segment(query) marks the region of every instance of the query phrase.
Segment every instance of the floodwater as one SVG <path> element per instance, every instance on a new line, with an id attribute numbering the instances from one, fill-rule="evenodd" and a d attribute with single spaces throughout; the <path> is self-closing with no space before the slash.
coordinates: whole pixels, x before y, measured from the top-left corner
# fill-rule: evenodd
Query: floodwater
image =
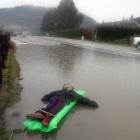
<path id="1" fill-rule="evenodd" d="M 40 99 L 44 95 L 54 90 L 60 89 L 63 84 L 68 82 L 73 84 L 75 88 L 86 90 L 88 98 L 95 100 L 99 105 L 99 109 L 94 109 L 83 106 L 76 107 L 61 124 L 56 132 L 50 135 L 30 134 L 23 133 L 14 135 L 14 140 L 136 140 L 140 139 L 140 69 L 140 59 L 138 58 L 107 54 L 84 49 L 61 45 L 56 43 L 55 45 L 48 44 L 47 46 L 38 46 L 29 44 L 18 47 L 16 56 L 21 68 L 21 75 L 23 79 L 20 83 L 23 88 L 20 101 L 6 110 L 5 114 L 6 122 L 6 129 L 9 130 L 22 127 L 22 122 L 26 114 L 33 112 L 43 106 L 43 104 Z M 18 112 L 19 115 L 12 115 Z"/>

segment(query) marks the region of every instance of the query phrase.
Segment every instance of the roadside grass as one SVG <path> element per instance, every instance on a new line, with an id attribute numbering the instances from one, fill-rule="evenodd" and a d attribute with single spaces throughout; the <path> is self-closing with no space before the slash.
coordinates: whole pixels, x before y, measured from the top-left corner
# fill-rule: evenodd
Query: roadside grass
<path id="1" fill-rule="evenodd" d="M 20 95 L 22 88 L 20 85 L 19 81 L 20 79 L 20 68 L 18 63 L 15 57 L 13 50 L 10 49 L 7 62 L 7 67 L 4 71 L 4 85 L 1 89 L 0 92 L 0 115 L 0 140 L 8 140 L 10 136 L 10 132 L 7 131 L 6 126 L 5 118 L 4 114 L 5 108 L 9 107 L 13 105 L 19 101 L 20 99 Z"/>
<path id="2" fill-rule="evenodd" d="M 21 87 L 19 83 L 20 75 L 20 68 L 18 63 L 16 59 L 15 60 L 15 56 L 14 54 L 10 49 L 8 59 L 8 65 L 7 69 L 8 69 L 6 81 L 7 96 L 6 101 L 6 107 L 8 107 L 20 100 L 20 95 L 22 87 Z"/>

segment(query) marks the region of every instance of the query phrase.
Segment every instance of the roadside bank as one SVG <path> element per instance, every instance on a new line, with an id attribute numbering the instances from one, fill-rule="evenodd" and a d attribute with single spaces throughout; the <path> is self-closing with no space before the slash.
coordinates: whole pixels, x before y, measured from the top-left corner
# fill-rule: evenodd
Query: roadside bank
<path id="1" fill-rule="evenodd" d="M 0 121 L 0 139 L 3 140 L 7 140 L 9 137 L 10 136 L 10 132 L 7 132 L 6 129 L 5 112 L 5 110 L 6 108 L 11 106 L 20 100 L 20 95 L 22 88 L 19 83 L 20 77 L 20 68 L 18 63 L 15 57 L 14 50 L 15 49 L 10 49 L 8 53 L 8 58 L 6 62 L 6 65 L 5 69 L 2 69 L 3 82 L 3 86 L 0 89 Z M 14 48 L 16 47 L 14 46 L 13 46 Z"/>

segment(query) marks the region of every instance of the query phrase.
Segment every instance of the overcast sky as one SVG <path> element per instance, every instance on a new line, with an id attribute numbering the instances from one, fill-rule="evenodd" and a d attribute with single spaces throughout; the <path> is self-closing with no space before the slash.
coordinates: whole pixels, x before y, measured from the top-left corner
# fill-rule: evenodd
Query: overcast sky
<path id="1" fill-rule="evenodd" d="M 82 12 L 90 16 L 96 20 L 98 22 L 106 21 L 110 21 L 119 20 L 123 18 L 123 17 L 126 18 L 130 17 L 133 13 L 134 17 L 140 17 L 140 0 L 74 0 L 75 3 L 77 8 Z M 8 7 L 12 7 L 22 5 L 31 5 L 40 6 L 51 7 L 55 7 L 59 4 L 60 0 L 0 0 L 0 6 L 1 8 Z"/>

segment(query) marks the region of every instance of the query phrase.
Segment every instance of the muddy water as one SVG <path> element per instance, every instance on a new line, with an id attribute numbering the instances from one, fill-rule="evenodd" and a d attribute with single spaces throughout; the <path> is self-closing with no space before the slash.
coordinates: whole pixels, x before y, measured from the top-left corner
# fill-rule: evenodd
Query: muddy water
<path id="1" fill-rule="evenodd" d="M 20 134 L 15 135 L 14 139 L 17 140 L 77 140 L 136 140 L 140 139 L 140 67 L 140 58 L 131 58 L 115 55 L 100 53 L 80 48 L 68 47 L 57 44 L 58 45 L 52 46 L 54 45 L 42 46 L 26 45 L 18 47 L 17 54 L 17 59 L 20 65 L 22 78 L 21 85 L 23 86 L 23 90 L 21 94 L 21 101 L 7 109 L 5 116 L 6 116 L 7 128 L 9 130 L 13 128 L 19 128 L 22 126 L 21 123 L 25 116 L 25 114 L 35 111 L 43 105 L 40 100 L 43 95 L 50 92 L 50 91 L 60 89 L 63 83 L 67 82 L 71 83 L 76 87 L 87 91 L 87 96 L 92 99 L 98 102 L 100 107 L 97 110 L 82 106 L 75 108 L 67 118 L 63 122 L 60 126 L 57 132 L 51 135 L 42 135 Z M 17 111 L 19 115 L 12 116 Z"/>

